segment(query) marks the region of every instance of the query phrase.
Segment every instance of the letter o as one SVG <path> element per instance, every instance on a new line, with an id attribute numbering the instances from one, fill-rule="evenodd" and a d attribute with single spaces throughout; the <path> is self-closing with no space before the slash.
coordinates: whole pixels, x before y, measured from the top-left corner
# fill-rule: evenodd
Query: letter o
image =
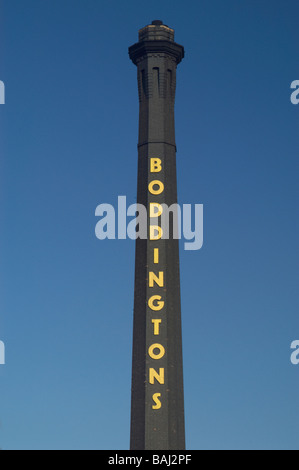
<path id="1" fill-rule="evenodd" d="M 164 357 L 165 353 L 165 348 L 160 344 L 153 344 L 149 349 L 149 356 L 153 359 L 158 360 Z M 159 350 L 159 353 L 157 354 L 154 353 L 154 350 L 157 349 Z"/>
<path id="2" fill-rule="evenodd" d="M 164 185 L 161 181 L 157 180 L 155 180 L 150 183 L 148 188 L 150 193 L 154 195 L 160 195 L 164 190 Z M 154 186 L 159 186 L 159 189 L 154 190 Z"/>

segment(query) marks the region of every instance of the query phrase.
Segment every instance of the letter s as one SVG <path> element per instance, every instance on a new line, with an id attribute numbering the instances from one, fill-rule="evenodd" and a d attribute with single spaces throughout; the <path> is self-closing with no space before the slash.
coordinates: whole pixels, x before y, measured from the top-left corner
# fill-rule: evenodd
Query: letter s
<path id="1" fill-rule="evenodd" d="M 297 105 L 299 104 L 299 80 L 294 80 L 291 85 L 291 89 L 295 89 L 291 96 L 291 100 L 292 104 Z"/>
<path id="2" fill-rule="evenodd" d="M 155 394 L 154 394 L 152 398 L 155 403 L 156 404 L 152 406 L 153 411 L 154 410 L 158 410 L 161 409 L 162 405 L 160 400 L 161 394 L 162 393 L 157 393 Z"/>
<path id="3" fill-rule="evenodd" d="M 298 365 L 299 363 L 299 341 L 297 340 L 298 341 L 293 341 L 291 345 L 291 349 L 295 349 L 291 356 L 291 361 L 293 365 Z"/>

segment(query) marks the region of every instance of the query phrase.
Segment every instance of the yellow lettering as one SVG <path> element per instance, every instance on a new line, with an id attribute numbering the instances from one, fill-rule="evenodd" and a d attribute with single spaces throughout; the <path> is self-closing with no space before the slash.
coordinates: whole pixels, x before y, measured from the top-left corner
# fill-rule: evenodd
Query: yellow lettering
<path id="1" fill-rule="evenodd" d="M 161 393 L 157 393 L 152 396 L 154 397 L 152 397 L 155 404 L 156 405 L 152 405 L 152 409 L 154 410 L 158 410 L 161 409 L 162 405 L 161 400 L 160 402 Z"/>
<path id="2" fill-rule="evenodd" d="M 162 271 L 160 272 L 159 273 L 159 277 L 154 274 L 156 273 L 152 272 L 149 272 L 149 287 L 153 288 L 155 283 L 160 287 L 164 287 L 164 272 Z"/>
<path id="3" fill-rule="evenodd" d="M 156 248 L 154 250 L 154 264 L 159 264 L 159 250 L 160 249 Z"/>
<path id="4" fill-rule="evenodd" d="M 157 180 L 155 180 L 150 183 L 148 188 L 150 193 L 154 195 L 160 195 L 164 190 L 164 185 L 161 181 Z M 158 186 L 158 189 L 154 189 L 154 186 Z"/>
<path id="5" fill-rule="evenodd" d="M 162 345 L 158 344 L 154 344 L 151 346 L 150 347 L 148 352 L 150 357 L 155 360 L 158 360 L 164 357 L 165 353 L 165 349 Z M 158 350 L 159 352 L 160 353 L 156 353 L 153 351 Z"/>
<path id="6" fill-rule="evenodd" d="M 162 171 L 162 160 L 158 158 L 151 158 L 150 161 L 151 163 L 150 168 L 151 173 L 157 173 Z"/>
<path id="7" fill-rule="evenodd" d="M 163 235 L 163 231 L 161 227 L 153 225 L 151 225 L 150 228 L 150 240 L 152 241 L 156 241 L 161 239 Z"/>
<path id="8" fill-rule="evenodd" d="M 156 218 L 161 216 L 163 212 L 163 206 L 158 203 L 150 203 L 150 217 L 152 218 Z"/>
<path id="9" fill-rule="evenodd" d="M 160 384 L 164 385 L 165 381 L 164 370 L 164 368 L 160 368 L 159 371 L 159 373 L 152 368 L 150 368 L 149 371 L 149 380 L 150 384 L 154 384 L 155 378 Z"/>
<path id="10" fill-rule="evenodd" d="M 152 322 L 154 325 L 154 335 L 157 336 L 160 334 L 160 325 L 162 322 L 162 320 L 160 319 L 153 319 Z"/>
<path id="11" fill-rule="evenodd" d="M 165 304 L 165 302 L 160 300 L 162 299 L 162 297 L 158 295 L 154 295 L 156 296 L 153 296 L 149 299 L 148 304 L 149 308 L 154 311 L 158 311 L 162 310 Z M 158 301 L 156 305 L 154 305 L 155 300 L 156 301 Z"/>

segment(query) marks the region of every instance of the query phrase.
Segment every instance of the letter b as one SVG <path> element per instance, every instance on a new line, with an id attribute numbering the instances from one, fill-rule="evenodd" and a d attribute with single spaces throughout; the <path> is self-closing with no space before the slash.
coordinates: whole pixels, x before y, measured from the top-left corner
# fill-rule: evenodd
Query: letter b
<path id="1" fill-rule="evenodd" d="M 157 158 L 151 158 L 150 161 L 150 172 L 153 173 L 157 173 L 162 171 L 162 163 L 161 159 Z"/>

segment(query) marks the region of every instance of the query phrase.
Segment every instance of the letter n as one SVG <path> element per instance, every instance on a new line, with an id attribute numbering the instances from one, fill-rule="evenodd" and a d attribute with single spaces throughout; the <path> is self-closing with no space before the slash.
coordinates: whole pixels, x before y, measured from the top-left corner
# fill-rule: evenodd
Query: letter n
<path id="1" fill-rule="evenodd" d="M 155 275 L 155 273 L 153 272 L 149 272 L 149 287 L 153 288 L 155 282 L 160 288 L 164 287 L 164 273 L 162 270 L 160 273 L 159 271 L 159 276 Z"/>
<path id="2" fill-rule="evenodd" d="M 165 379 L 164 368 L 160 368 L 159 371 L 159 373 L 155 370 L 152 368 L 150 368 L 149 373 L 149 382 L 150 384 L 154 384 L 154 381 L 157 380 L 160 384 L 164 385 L 165 381 Z"/>

